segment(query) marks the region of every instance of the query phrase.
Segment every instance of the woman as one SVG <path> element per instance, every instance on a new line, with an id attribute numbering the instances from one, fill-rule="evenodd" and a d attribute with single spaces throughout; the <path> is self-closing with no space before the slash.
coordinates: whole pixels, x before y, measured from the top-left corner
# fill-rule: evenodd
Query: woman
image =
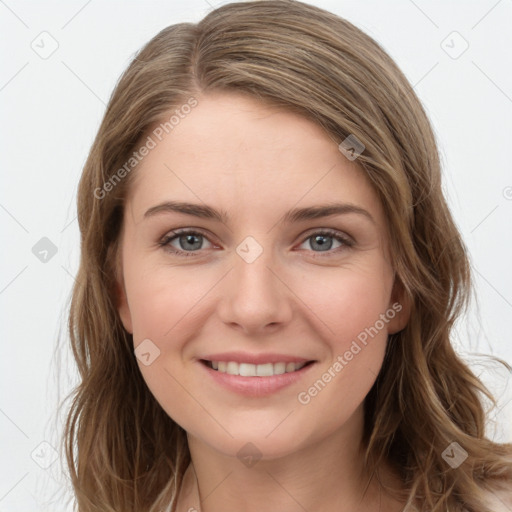
<path id="1" fill-rule="evenodd" d="M 492 396 L 451 347 L 450 334 L 454 321 L 464 311 L 470 291 L 470 273 L 466 250 L 442 194 L 438 152 L 428 118 L 406 78 L 378 44 L 346 20 L 304 3 L 277 0 L 228 4 L 210 13 L 198 25 L 178 24 L 163 30 L 140 51 L 116 86 L 83 172 L 77 200 L 83 253 L 69 317 L 72 346 L 81 377 L 67 421 L 66 450 L 79 511 L 214 511 L 223 510 L 450 511 L 489 512 L 512 510 L 512 446 L 496 444 L 485 437 L 482 398 Z"/>

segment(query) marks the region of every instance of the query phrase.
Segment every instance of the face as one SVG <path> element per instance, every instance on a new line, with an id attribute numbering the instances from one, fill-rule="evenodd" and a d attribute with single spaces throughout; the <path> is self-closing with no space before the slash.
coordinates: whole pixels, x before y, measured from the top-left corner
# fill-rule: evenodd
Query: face
<path id="1" fill-rule="evenodd" d="M 165 411 L 193 437 L 225 455 L 235 455 L 246 442 L 253 442 L 264 458 L 280 457 L 327 439 L 362 419 L 362 404 L 381 367 L 388 335 L 405 327 L 406 308 L 394 291 L 394 272 L 389 258 L 386 220 L 379 200 L 360 168 L 341 153 L 337 145 L 315 122 L 232 93 L 200 96 L 196 107 L 160 141 L 153 135 L 156 144 L 137 166 L 125 210 L 120 257 L 119 312 L 126 330 L 132 333 L 140 370 L 148 386 Z M 327 212 L 320 209 L 327 206 L 336 206 Z"/>

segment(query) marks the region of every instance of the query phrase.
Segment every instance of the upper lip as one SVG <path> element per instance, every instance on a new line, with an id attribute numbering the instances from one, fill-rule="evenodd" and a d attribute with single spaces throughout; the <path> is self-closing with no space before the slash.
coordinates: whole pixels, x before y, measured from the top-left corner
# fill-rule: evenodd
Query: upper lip
<path id="1" fill-rule="evenodd" d="M 207 355 L 200 357 L 200 359 L 210 361 L 234 362 L 241 363 L 257 364 L 286 362 L 287 363 L 291 362 L 296 363 L 305 363 L 314 360 L 290 355 L 283 354 L 269 353 L 253 354 L 241 352 L 224 352 L 222 353 Z"/>

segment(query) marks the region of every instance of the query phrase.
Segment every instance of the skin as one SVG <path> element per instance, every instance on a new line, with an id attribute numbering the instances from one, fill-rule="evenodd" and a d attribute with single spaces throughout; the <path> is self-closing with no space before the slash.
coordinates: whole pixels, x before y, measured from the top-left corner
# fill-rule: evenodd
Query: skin
<path id="1" fill-rule="evenodd" d="M 399 511 L 403 507 L 380 491 L 375 477 L 367 489 L 361 452 L 363 402 L 381 368 L 388 334 L 401 330 L 407 324 L 409 307 L 396 291 L 389 253 L 386 221 L 380 201 L 356 161 L 349 161 L 320 126 L 296 114 L 277 109 L 238 94 L 219 93 L 198 96 L 198 105 L 139 163 L 126 205 L 121 242 L 119 282 L 119 313 L 126 330 L 133 334 L 134 348 L 148 338 L 161 353 L 147 366 L 137 361 L 146 384 L 168 415 L 186 430 L 197 482 L 189 479 L 183 489 L 179 511 L 200 505 L 191 501 L 195 492 L 200 492 L 202 511 L 213 512 L 231 510 L 262 511 L 272 502 L 273 509 L 288 512 L 308 510 L 341 511 Z M 265 398 L 242 397 L 217 385 L 202 369 L 198 356 L 233 350 L 255 353 L 276 352 L 317 360 L 306 378 Z M 305 391 L 346 351 L 361 332 L 372 325 L 397 301 L 403 307 L 339 373 L 306 406 L 298 401 L 298 393 Z M 293 208 L 325 204 L 331 202 L 351 203 L 365 209 L 373 218 L 353 213 L 283 224 L 283 215 Z M 226 223 L 175 212 L 163 212 L 145 217 L 146 210 L 171 199 L 207 205 L 226 212 L 230 220 Z M 264 251 L 250 264 L 235 251 L 247 236 L 253 237 Z M 241 463 L 236 453 L 249 441 L 263 457 L 250 468 Z M 322 252 L 313 235 L 328 227 L 353 241 L 352 247 L 327 236 Z M 158 243 L 175 229 L 198 229 L 204 238 L 176 238 L 165 248 Z M 381 481 L 397 485 L 396 477 L 387 466 L 382 466 Z M 169 249 L 180 249 L 193 255 L 177 256 Z"/>

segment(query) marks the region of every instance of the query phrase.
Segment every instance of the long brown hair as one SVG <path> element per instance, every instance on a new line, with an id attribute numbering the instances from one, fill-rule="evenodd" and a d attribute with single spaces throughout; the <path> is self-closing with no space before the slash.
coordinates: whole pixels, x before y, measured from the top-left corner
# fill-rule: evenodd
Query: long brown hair
<path id="1" fill-rule="evenodd" d="M 166 121 L 171 111 L 211 91 L 240 92 L 301 114 L 321 125 L 337 145 L 351 134 L 365 146 L 357 161 L 380 197 L 387 218 L 396 281 L 413 303 L 407 328 L 389 337 L 386 356 L 380 374 L 365 401 L 366 466 L 373 472 L 384 459 L 399 472 L 407 493 L 401 496 L 425 511 L 492 512 L 484 502 L 485 490 L 501 483 L 512 485 L 511 445 L 500 445 L 485 438 L 483 401 L 493 397 L 452 348 L 450 335 L 454 322 L 466 308 L 472 287 L 467 252 L 442 194 L 438 149 L 429 120 L 413 89 L 395 63 L 375 41 L 346 20 L 313 6 L 295 1 L 271 0 L 227 4 L 213 11 L 197 24 L 181 23 L 162 30 L 135 56 L 114 90 L 83 171 L 78 190 L 78 217 L 81 236 L 81 261 L 70 308 L 69 325 L 72 349 L 82 381 L 74 391 L 63 438 L 78 511 L 153 512 L 175 504 L 183 476 L 190 459 L 185 432 L 163 411 L 144 382 L 135 359 L 132 337 L 124 330 L 117 311 L 116 282 L 118 247 L 124 204 L 136 169 L 125 166 L 153 124 Z M 455 441 L 469 456 L 459 467 L 451 469 L 442 454 Z"/>

